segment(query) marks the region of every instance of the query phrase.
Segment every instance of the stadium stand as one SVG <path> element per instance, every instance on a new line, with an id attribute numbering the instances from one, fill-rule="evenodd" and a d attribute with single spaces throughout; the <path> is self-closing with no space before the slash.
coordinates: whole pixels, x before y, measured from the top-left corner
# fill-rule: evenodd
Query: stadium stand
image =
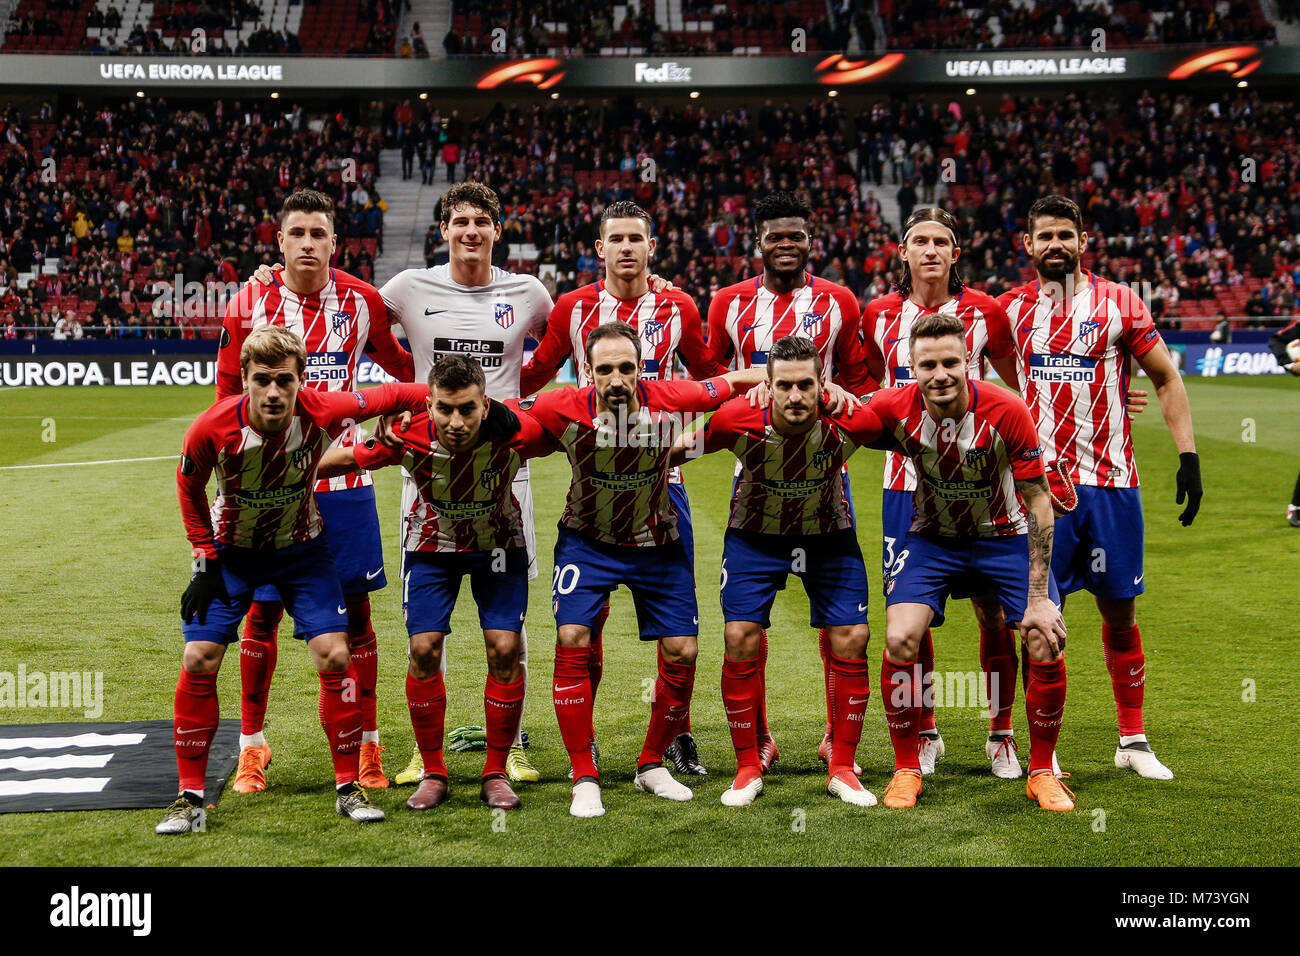
<path id="1" fill-rule="evenodd" d="M 220 323 L 219 291 L 249 275 L 259 262 L 277 259 L 274 216 L 284 196 L 295 188 L 312 185 L 340 199 L 338 266 L 365 278 L 382 246 L 382 201 L 376 186 L 381 135 L 342 116 L 309 118 L 295 105 L 287 115 L 265 116 L 215 101 L 205 112 L 170 108 L 162 99 L 145 98 L 93 110 L 83 105 L 57 120 L 48 106 L 30 120 L 11 107 L 0 115 L 0 313 L 9 317 L 4 334 L 53 335 L 61 318 L 69 335 L 142 335 L 145 325 L 164 325 L 160 335 L 194 337 L 193 327 Z"/>
<path id="2" fill-rule="evenodd" d="M 119 296 L 180 272 L 188 283 L 246 277 L 254 264 L 274 255 L 273 228 L 260 222 L 288 188 L 322 183 L 340 202 L 341 267 L 368 277 L 383 237 L 376 181 L 380 148 L 409 137 L 438 154 L 449 141 L 461 147 L 455 178 L 481 179 L 499 189 L 506 212 L 501 265 L 540 274 L 556 294 L 593 280 L 599 267 L 591 245 L 605 203 L 632 198 L 653 212 L 659 241 L 654 266 L 706 306 L 714 291 L 755 270 L 750 210 L 753 197 L 776 188 L 797 188 L 816 210 L 812 260 L 820 274 L 848 285 L 864 302 L 889 290 L 900 221 L 916 203 L 935 201 L 953 210 L 964 224 L 963 274 L 973 286 L 997 293 L 1031 275 L 1019 241 L 1028 207 L 1042 192 L 1063 191 L 1081 201 L 1093 245 L 1085 264 L 1118 281 L 1149 283 L 1152 306 L 1164 323 L 1208 329 L 1222 312 L 1241 324 L 1295 314 L 1300 271 L 1300 154 L 1291 102 L 1237 89 L 1225 94 L 1143 95 L 1133 99 L 1006 97 L 994 110 L 903 96 L 855 109 L 829 98 L 719 110 L 700 105 L 631 107 L 583 100 L 494 105 L 483 114 L 466 116 L 434 101 L 394 101 L 371 126 L 354 126 L 343 117 L 231 115 L 227 106 L 178 111 L 156 99 L 27 120 L 10 109 L 0 125 L 0 313 L 22 318 L 14 327 L 52 327 L 51 309 L 70 310 L 102 327 L 102 284 Z M 341 183 L 339 154 L 359 159 L 359 182 Z M 1260 157 L 1254 181 L 1240 181 L 1242 153 Z M 62 169 L 54 186 L 40 181 L 46 156 Z M 151 308 L 137 299 L 124 324 Z M 126 171 L 113 156 L 119 144 L 130 159 Z"/>
<path id="3" fill-rule="evenodd" d="M 2 51 L 7 53 L 72 52 L 166 55 L 243 55 L 256 54 L 334 56 L 349 55 L 394 56 L 399 0 L 205 0 L 201 3 L 162 0 L 21 0 L 10 19 Z"/>
<path id="4" fill-rule="evenodd" d="M 947 49 L 1090 48 L 1096 29 L 1104 30 L 1106 49 L 1243 41 L 1276 42 L 1276 31 L 1265 15 L 1258 0 L 1152 0 L 1148 2 L 1112 2 L 1108 0 L 980 0 L 979 5 L 948 0 L 878 0 L 879 17 L 886 25 L 886 46 L 890 49 Z M 859 23 L 866 12 L 858 6 Z"/>

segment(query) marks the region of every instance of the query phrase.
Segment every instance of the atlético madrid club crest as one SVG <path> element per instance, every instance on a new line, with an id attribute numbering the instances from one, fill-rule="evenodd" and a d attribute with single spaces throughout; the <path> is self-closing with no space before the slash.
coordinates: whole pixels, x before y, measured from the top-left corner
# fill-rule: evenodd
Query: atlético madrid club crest
<path id="1" fill-rule="evenodd" d="M 823 313 L 813 312 L 805 312 L 802 318 L 802 331 L 808 335 L 815 336 L 820 332 L 820 327 L 823 320 Z"/>
<path id="2" fill-rule="evenodd" d="M 1101 324 L 1098 320 L 1089 319 L 1080 322 L 1078 339 L 1082 345 L 1090 347 L 1096 343 Z"/>
<path id="3" fill-rule="evenodd" d="M 337 312 L 331 315 L 331 326 L 333 334 L 341 334 L 348 326 L 352 319 L 351 313 L 346 312 Z"/>
<path id="4" fill-rule="evenodd" d="M 504 329 L 510 328 L 514 322 L 513 305 L 506 303 L 494 303 L 494 319 L 497 324 Z"/>
<path id="5" fill-rule="evenodd" d="M 663 321 L 655 320 L 647 320 L 642 325 L 641 330 L 646 343 L 653 346 L 657 346 L 660 342 L 665 324 Z"/>

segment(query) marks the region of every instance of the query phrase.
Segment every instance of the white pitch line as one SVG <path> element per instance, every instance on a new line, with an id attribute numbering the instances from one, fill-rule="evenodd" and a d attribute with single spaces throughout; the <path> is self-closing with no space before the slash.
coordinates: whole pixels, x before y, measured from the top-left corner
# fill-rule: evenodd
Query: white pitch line
<path id="1" fill-rule="evenodd" d="M 166 460 L 177 460 L 177 455 L 121 459 L 74 462 L 7 466 L 0 466 L 0 470 L 38 469 L 60 467 L 85 466 L 109 464 L 143 462 Z"/>

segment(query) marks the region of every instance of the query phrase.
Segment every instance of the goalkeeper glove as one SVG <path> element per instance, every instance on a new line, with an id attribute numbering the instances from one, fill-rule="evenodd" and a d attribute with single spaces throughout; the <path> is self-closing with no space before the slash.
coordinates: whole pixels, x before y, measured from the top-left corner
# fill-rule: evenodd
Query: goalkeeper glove
<path id="1" fill-rule="evenodd" d="M 483 727 L 475 726 L 467 726 L 454 729 L 448 736 L 448 749 L 454 752 L 467 752 L 486 749 L 486 731 Z"/>
<path id="2" fill-rule="evenodd" d="M 1188 503 L 1179 518 L 1183 526 L 1190 526 L 1198 513 L 1203 492 L 1200 471 L 1198 453 L 1180 453 L 1180 463 L 1176 477 L 1177 496 L 1176 503 L 1183 504 L 1185 497 Z"/>
<path id="3" fill-rule="evenodd" d="M 215 598 L 228 599 L 229 595 L 226 590 L 218 562 L 214 559 L 207 559 L 203 568 L 194 572 L 182 597 L 181 606 L 181 615 L 183 623 L 188 623 L 196 616 L 198 625 L 204 624 L 208 606 Z"/>

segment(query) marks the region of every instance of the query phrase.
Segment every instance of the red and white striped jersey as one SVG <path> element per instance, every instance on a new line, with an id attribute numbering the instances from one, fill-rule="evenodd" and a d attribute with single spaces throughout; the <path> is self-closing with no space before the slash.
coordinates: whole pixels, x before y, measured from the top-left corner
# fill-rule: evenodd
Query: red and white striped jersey
<path id="1" fill-rule="evenodd" d="M 648 380 L 673 378 L 674 361 L 679 353 L 692 379 L 700 380 L 727 373 L 728 367 L 718 362 L 704 343 L 701 320 L 694 302 L 679 288 L 656 293 L 649 291 L 637 299 L 621 299 L 610 293 L 603 279 L 562 295 L 551 311 L 544 334 L 529 364 L 522 369 L 520 390 L 522 395 L 531 395 L 550 382 L 566 360 L 573 358 L 580 388 L 591 384 L 584 370 L 586 338 L 598 325 L 613 321 L 623 321 L 638 331 L 642 347 L 641 378 Z"/>
<path id="2" fill-rule="evenodd" d="M 427 411 L 413 418 L 403 437 L 403 449 L 392 449 L 377 443 L 358 445 L 354 453 L 358 464 L 366 469 L 401 463 L 414 480 L 418 494 L 410 517 L 404 523 L 403 549 L 410 551 L 443 552 L 485 551 L 526 546 L 520 507 L 512 492 L 512 483 L 525 459 L 547 455 L 558 447 L 550 435 L 526 413 L 518 412 L 521 429 L 510 438 L 488 437 L 470 450 L 451 452 L 438 441 L 436 429 Z"/>
<path id="3" fill-rule="evenodd" d="M 393 334 L 384 302 L 374 287 L 342 271 L 331 269 L 329 281 L 318 293 L 300 297 L 283 284 L 283 273 L 278 271 L 271 285 L 251 281 L 227 304 L 217 364 L 217 400 L 240 394 L 243 390 L 239 351 L 251 330 L 266 324 L 281 325 L 298 335 L 306 345 L 307 363 L 303 378 L 306 388 L 323 391 L 352 391 L 356 386 L 356 370 L 362 354 L 367 354 L 387 372 L 405 383 L 415 380 L 412 355 L 402 348 Z M 317 481 L 317 493 L 372 485 L 370 475 L 364 471 Z M 339 436 L 338 447 L 355 446 L 361 432 L 355 425 Z"/>
<path id="4" fill-rule="evenodd" d="M 1139 298 L 1129 287 L 1085 273 L 1086 285 L 1073 298 L 1067 313 L 1060 302 L 1041 292 L 1037 281 L 1012 290 L 999 298 L 1010 319 L 1026 383 L 1024 394 L 1049 461 L 1067 460 L 1074 484 L 1103 487 L 1137 487 L 1139 482 L 1126 407 L 1130 359 L 1144 355 L 1162 341 L 1153 319 Z"/>
<path id="5" fill-rule="evenodd" d="M 785 436 L 773 426 L 770 409 L 753 408 L 743 397 L 728 402 L 711 417 L 705 427 L 704 453 L 729 448 L 736 456 L 741 469 L 731 499 L 729 527 L 764 534 L 801 535 L 823 533 L 854 527 L 845 496 L 841 467 L 859 446 L 854 433 L 867 427 L 854 428 L 855 420 L 821 417 L 807 433 Z"/>
<path id="6" fill-rule="evenodd" d="M 865 352 L 858 335 L 860 316 L 856 298 L 848 288 L 808 274 L 804 285 L 785 295 L 778 295 L 764 287 L 761 274 L 724 288 L 713 297 L 709 310 L 709 346 L 718 362 L 728 368 L 734 355 L 739 369 L 766 364 L 768 352 L 776 341 L 791 334 L 811 339 L 819 349 L 825 377 L 836 377 L 847 390 L 860 397 L 872 388 L 865 363 Z"/>
<path id="7" fill-rule="evenodd" d="M 913 532 L 950 537 L 994 537 L 1027 533 L 1027 524 L 1014 482 L 1043 477 L 1042 451 L 1028 409 L 1020 398 L 1005 389 L 986 383 L 970 382 L 970 407 L 959 420 L 936 421 L 926 409 L 917 383 L 874 392 L 866 406 L 854 413 L 854 428 L 893 436 L 899 450 L 913 460 L 920 478 L 914 497 Z"/>
<path id="8" fill-rule="evenodd" d="M 678 539 L 677 516 L 667 492 L 669 454 L 683 423 L 680 413 L 713 411 L 732 395 L 727 379 L 720 377 L 702 381 L 641 381 L 638 385 L 639 410 L 620 421 L 618 416 L 598 411 L 595 387 L 569 387 L 542 392 L 532 404 L 521 402 L 522 411 L 533 416 L 564 448 L 571 462 L 572 478 L 561 523 L 596 540 L 615 545 L 645 547 L 666 544 Z"/>
<path id="9" fill-rule="evenodd" d="M 936 309 L 928 309 L 896 292 L 868 302 L 862 323 L 868 367 L 883 387 L 897 387 L 914 380 L 910 357 L 909 335 L 915 322 L 926 315 L 941 314 L 957 316 L 965 324 L 967 345 L 970 357 L 967 368 L 969 380 L 983 380 L 986 376 L 986 358 L 1013 358 L 1016 353 L 1006 312 L 991 296 L 977 290 L 966 289 Z M 916 477 L 910 459 L 892 452 L 885 457 L 884 488 L 888 490 L 915 491 Z"/>
<path id="10" fill-rule="evenodd" d="M 249 396 L 239 395 L 220 400 L 197 418 L 185 434 L 177 480 L 182 517 L 195 554 L 216 557 L 216 542 L 245 548 L 276 549 L 314 538 L 323 529 L 310 483 L 323 453 L 349 425 L 377 416 L 409 410 L 416 412 L 427 406 L 428 386 L 390 384 L 358 392 L 316 391 L 303 388 L 298 392 L 294 413 L 285 431 L 263 434 L 252 425 L 248 412 Z M 205 485 L 215 471 L 218 493 L 209 511 Z"/>

